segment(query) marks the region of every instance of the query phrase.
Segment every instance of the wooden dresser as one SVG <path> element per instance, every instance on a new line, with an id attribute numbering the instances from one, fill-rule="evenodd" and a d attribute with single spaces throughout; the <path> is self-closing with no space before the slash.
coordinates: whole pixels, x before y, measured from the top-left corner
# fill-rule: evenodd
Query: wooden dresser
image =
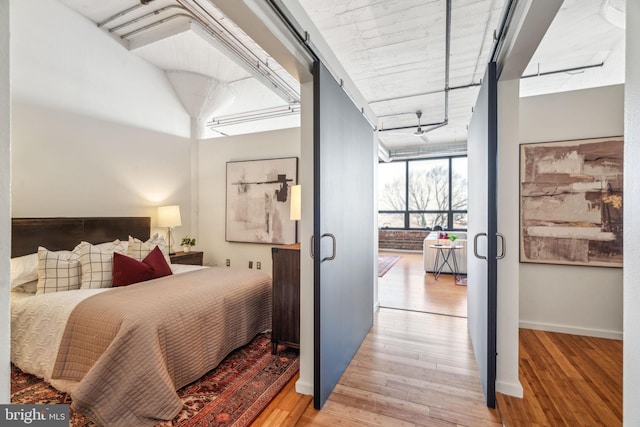
<path id="1" fill-rule="evenodd" d="M 278 246 L 272 248 L 272 325 L 272 353 L 276 353 L 278 344 L 284 344 L 291 347 L 299 348 L 300 336 L 300 244 L 292 244 L 294 245 Z"/>

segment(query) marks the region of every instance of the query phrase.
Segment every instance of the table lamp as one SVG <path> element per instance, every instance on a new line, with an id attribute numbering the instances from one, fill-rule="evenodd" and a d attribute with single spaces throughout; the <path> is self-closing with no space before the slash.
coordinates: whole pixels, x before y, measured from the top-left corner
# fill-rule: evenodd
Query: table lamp
<path id="1" fill-rule="evenodd" d="M 173 249 L 172 234 L 172 230 L 174 227 L 181 226 L 181 220 L 180 209 L 178 205 L 169 205 L 167 206 L 160 206 L 157 213 L 158 217 L 158 221 L 157 223 L 158 227 L 167 228 L 168 240 L 168 250 L 170 255 L 175 254 L 175 252 Z"/>

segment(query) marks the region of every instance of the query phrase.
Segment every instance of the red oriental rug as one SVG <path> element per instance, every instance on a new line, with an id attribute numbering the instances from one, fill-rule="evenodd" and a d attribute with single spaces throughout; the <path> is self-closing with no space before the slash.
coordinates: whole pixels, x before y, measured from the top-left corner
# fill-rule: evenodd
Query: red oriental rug
<path id="1" fill-rule="evenodd" d="M 401 256 L 385 255 L 378 255 L 378 277 L 382 277 L 400 260 Z"/>
<path id="2" fill-rule="evenodd" d="M 271 343 L 269 334 L 259 334 L 252 342 L 230 354 L 214 369 L 195 382 L 177 391 L 183 402 L 183 409 L 173 420 L 160 423 L 155 427 L 179 426 L 184 427 L 225 426 L 248 426 L 265 408 L 299 370 L 298 352 L 280 347 L 277 355 L 271 355 Z M 11 379 L 11 403 L 22 404 L 48 404 L 63 403 L 63 395 L 41 379 L 25 373 L 12 364 Z M 96 425 L 80 413 L 71 413 L 70 427 L 83 427 Z"/>

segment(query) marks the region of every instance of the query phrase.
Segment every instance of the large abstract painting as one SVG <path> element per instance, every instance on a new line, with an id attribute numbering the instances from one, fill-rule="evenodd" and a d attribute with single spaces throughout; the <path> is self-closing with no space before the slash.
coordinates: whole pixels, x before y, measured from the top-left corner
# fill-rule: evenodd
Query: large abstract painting
<path id="1" fill-rule="evenodd" d="M 618 267 L 622 267 L 623 255 L 623 137 L 606 138 L 574 141 L 528 144 L 521 145 L 521 180 L 520 209 L 521 243 L 520 258 L 522 262 Z"/>
<path id="2" fill-rule="evenodd" d="M 297 184 L 297 157 L 263 160 L 227 162 L 226 203 L 226 240 L 233 242 L 242 242 L 280 244 L 296 243 L 296 223 L 289 218 L 290 206 L 290 186 Z"/>

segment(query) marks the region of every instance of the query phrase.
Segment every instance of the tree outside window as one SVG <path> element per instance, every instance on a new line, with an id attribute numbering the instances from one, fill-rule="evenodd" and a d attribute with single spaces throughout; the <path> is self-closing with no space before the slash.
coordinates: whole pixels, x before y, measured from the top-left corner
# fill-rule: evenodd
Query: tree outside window
<path id="1" fill-rule="evenodd" d="M 444 158 L 402 161 L 387 163 L 380 163 L 379 168 L 379 227 L 433 229 L 436 225 L 448 229 L 467 229 L 467 157 L 449 157 Z"/>

